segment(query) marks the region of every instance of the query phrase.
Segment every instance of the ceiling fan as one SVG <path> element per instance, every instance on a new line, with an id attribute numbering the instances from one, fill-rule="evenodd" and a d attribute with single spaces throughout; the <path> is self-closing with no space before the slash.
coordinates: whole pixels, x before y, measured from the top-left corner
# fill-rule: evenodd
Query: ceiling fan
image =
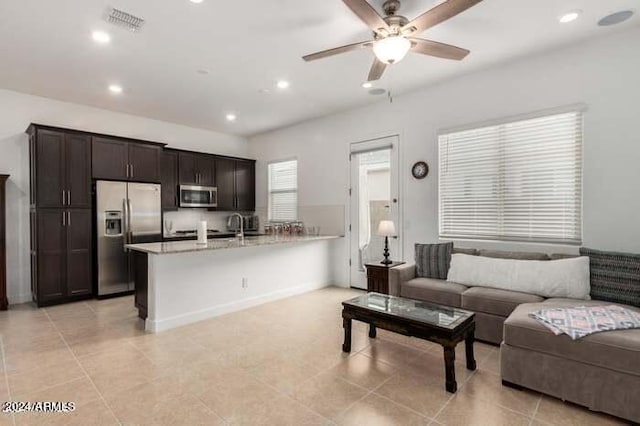
<path id="1" fill-rule="evenodd" d="M 380 16 L 372 6 L 365 0 L 342 0 L 373 32 L 373 40 L 360 42 L 318 52 L 302 57 L 306 61 L 311 61 L 359 49 L 372 47 L 376 57 L 368 75 L 368 81 L 374 81 L 380 79 L 387 66 L 398 62 L 403 59 L 408 51 L 441 58 L 456 60 L 461 60 L 469 54 L 469 50 L 439 42 L 413 37 L 418 34 L 465 11 L 483 0 L 448 0 L 431 9 L 411 21 L 405 17 L 397 14 L 400 7 L 400 0 L 386 0 L 382 6 L 385 13 L 384 17 Z"/>

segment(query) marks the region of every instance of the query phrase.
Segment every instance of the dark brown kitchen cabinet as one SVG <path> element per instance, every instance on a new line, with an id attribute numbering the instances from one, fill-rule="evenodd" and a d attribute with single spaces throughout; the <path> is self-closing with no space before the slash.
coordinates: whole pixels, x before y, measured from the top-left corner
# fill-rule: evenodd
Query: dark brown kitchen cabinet
<path id="1" fill-rule="evenodd" d="M 163 210 L 176 210 L 178 207 L 178 201 L 177 197 L 178 193 L 178 152 L 164 149 L 162 153 L 161 158 L 161 202 Z"/>
<path id="2" fill-rule="evenodd" d="M 156 183 L 160 181 L 160 156 L 162 152 L 162 145 L 133 142 L 116 138 L 93 136 L 92 141 L 92 175 L 94 179 L 100 179 Z"/>
<path id="3" fill-rule="evenodd" d="M 92 214 L 90 209 L 38 209 L 35 214 L 36 234 L 33 242 L 32 255 L 34 272 L 31 277 L 36 281 L 32 285 L 34 299 L 39 306 L 43 306 L 72 300 L 92 294 Z"/>
<path id="4" fill-rule="evenodd" d="M 125 141 L 116 139 L 99 137 L 92 137 L 92 175 L 94 179 L 127 180 L 129 168 L 128 159 L 128 145 Z"/>
<path id="5" fill-rule="evenodd" d="M 139 182 L 149 182 L 153 183 L 160 182 L 160 157 L 163 149 L 159 146 L 134 143 L 129 143 L 128 150 L 128 155 L 130 167 L 130 173 L 129 180 Z"/>
<path id="6" fill-rule="evenodd" d="M 251 161 L 236 161 L 236 171 L 235 175 L 236 181 L 235 185 L 236 193 L 236 209 L 242 211 L 255 211 L 255 162 Z"/>
<path id="7" fill-rule="evenodd" d="M 255 210 L 255 162 L 250 160 L 240 160 L 229 158 L 219 157 L 216 161 L 216 180 L 218 191 L 218 205 L 217 210 L 228 211 L 251 211 Z"/>
<path id="8" fill-rule="evenodd" d="M 31 197 L 31 204 L 39 208 L 63 208 L 67 207 L 86 208 L 91 207 L 91 145 L 89 135 L 35 128 L 30 132 L 30 157 L 32 172 L 32 179 L 35 184 L 32 188 Z"/>
<path id="9" fill-rule="evenodd" d="M 179 185 L 191 185 L 212 186 L 216 186 L 216 160 L 214 156 L 206 154 L 187 152 L 180 152 L 178 156 Z"/>

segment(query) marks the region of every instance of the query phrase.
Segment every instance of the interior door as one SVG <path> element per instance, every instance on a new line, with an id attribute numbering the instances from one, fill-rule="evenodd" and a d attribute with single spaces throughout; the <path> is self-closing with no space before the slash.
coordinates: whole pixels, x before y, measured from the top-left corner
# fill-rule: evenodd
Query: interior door
<path id="1" fill-rule="evenodd" d="M 373 140 L 350 144 L 350 173 L 351 177 L 350 210 L 350 286 L 357 288 L 366 289 L 367 285 L 365 264 L 382 262 L 385 238 L 377 233 L 380 220 L 393 220 L 396 230 L 396 235 L 389 238 L 390 257 L 394 260 L 402 259 L 400 248 L 401 225 L 399 204 L 398 151 L 399 140 L 397 135 Z"/>

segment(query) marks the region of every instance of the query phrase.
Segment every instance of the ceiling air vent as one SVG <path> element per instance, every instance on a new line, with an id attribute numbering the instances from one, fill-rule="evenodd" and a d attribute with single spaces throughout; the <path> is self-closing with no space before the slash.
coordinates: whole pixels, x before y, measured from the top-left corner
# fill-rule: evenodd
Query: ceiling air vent
<path id="1" fill-rule="evenodd" d="M 145 20 L 143 19 L 123 11 L 112 7 L 108 7 L 106 11 L 105 16 L 105 21 L 109 23 L 120 27 L 128 30 L 132 32 L 138 32 L 144 24 Z"/>

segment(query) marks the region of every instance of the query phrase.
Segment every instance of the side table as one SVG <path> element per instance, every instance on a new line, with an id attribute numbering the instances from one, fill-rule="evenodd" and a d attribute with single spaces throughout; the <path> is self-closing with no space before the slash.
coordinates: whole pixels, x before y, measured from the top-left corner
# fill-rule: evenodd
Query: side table
<path id="1" fill-rule="evenodd" d="M 380 263 L 369 263 L 365 264 L 367 275 L 367 292 L 375 292 L 383 294 L 389 294 L 389 269 L 405 263 L 406 262 L 395 262 L 395 261 L 387 265 Z"/>

